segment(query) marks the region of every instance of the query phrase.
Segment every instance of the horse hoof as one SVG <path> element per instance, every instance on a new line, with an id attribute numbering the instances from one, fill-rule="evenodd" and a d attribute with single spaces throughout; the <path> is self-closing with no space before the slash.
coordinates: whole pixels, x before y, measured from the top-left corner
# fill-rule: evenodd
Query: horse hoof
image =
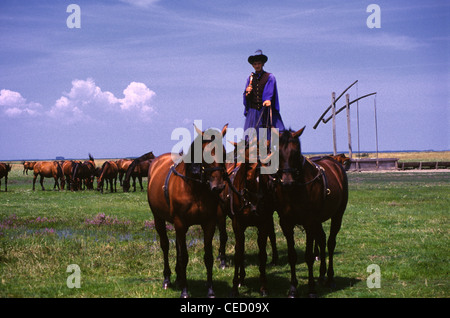
<path id="1" fill-rule="evenodd" d="M 208 292 L 207 297 L 210 298 L 215 298 L 215 294 L 212 288 L 208 289 Z"/>
<path id="2" fill-rule="evenodd" d="M 171 286 L 170 279 L 165 279 L 163 283 L 163 289 L 166 290 Z"/>
<path id="3" fill-rule="evenodd" d="M 184 290 L 181 292 L 180 298 L 189 298 L 189 295 L 186 289 L 182 289 Z"/>
<path id="4" fill-rule="evenodd" d="M 291 286 L 288 293 L 288 298 L 296 298 L 297 294 L 297 290 L 295 286 L 291 285 Z"/>
<path id="5" fill-rule="evenodd" d="M 263 297 L 267 297 L 268 295 L 268 294 L 267 290 L 263 289 L 260 291 L 260 296 Z"/>

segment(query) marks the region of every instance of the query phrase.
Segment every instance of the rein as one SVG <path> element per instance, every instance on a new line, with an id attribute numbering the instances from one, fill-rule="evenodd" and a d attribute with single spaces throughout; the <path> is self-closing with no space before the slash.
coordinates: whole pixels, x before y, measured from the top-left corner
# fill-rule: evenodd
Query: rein
<path id="1" fill-rule="evenodd" d="M 247 187 L 247 178 L 245 174 L 244 179 L 244 186 L 239 192 L 234 185 L 234 181 L 235 173 L 243 166 L 241 166 L 236 169 L 232 171 L 232 176 L 234 173 L 234 176 L 229 184 L 230 184 L 230 194 L 229 192 L 230 200 L 230 217 L 234 217 L 236 214 L 234 210 L 233 196 L 231 192 L 232 190 L 239 197 L 239 201 L 242 201 L 242 205 L 237 212 L 241 212 L 245 208 L 249 206 L 255 206 L 251 201 L 251 199 L 247 199 L 248 195 L 253 193 L 257 198 L 256 206 L 258 205 L 260 200 L 263 196 L 260 192 L 254 193 L 250 192 Z M 260 169 L 260 165 L 259 161 L 256 169 Z M 257 181 L 259 184 L 259 175 Z M 257 188 L 261 190 L 261 187 Z M 247 172 L 247 170 L 244 171 Z"/>

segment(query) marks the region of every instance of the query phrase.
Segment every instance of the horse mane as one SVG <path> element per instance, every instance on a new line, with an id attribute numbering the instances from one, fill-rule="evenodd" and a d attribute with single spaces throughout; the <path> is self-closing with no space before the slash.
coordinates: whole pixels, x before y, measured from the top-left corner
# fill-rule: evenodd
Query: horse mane
<path id="1" fill-rule="evenodd" d="M 124 189 L 126 188 L 124 187 L 129 187 L 130 178 L 132 173 L 134 172 L 134 168 L 139 164 L 144 161 L 149 160 L 151 160 L 155 158 L 155 156 L 152 151 L 149 152 L 143 155 L 138 158 L 134 159 L 130 165 L 129 165 L 124 178 L 123 183 Z"/>
<path id="2" fill-rule="evenodd" d="M 101 169 L 103 170 L 106 165 L 109 165 L 109 162 L 107 161 L 105 161 L 102 165 Z"/>

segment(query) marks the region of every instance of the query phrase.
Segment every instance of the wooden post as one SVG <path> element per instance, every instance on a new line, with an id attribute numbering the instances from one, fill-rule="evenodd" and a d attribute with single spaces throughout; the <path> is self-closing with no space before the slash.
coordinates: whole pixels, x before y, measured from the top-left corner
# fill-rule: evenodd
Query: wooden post
<path id="1" fill-rule="evenodd" d="M 376 101 L 376 96 L 375 94 L 374 101 L 374 111 L 375 125 L 376 143 L 376 163 L 377 169 L 379 168 L 378 151 L 378 135 L 377 122 L 377 118 Z"/>
<path id="2" fill-rule="evenodd" d="M 351 128 L 350 113 L 350 109 L 349 102 L 350 98 L 349 94 L 346 94 L 346 104 L 347 120 L 348 138 L 349 156 L 350 159 L 352 159 L 352 147 L 351 132 Z"/>
<path id="3" fill-rule="evenodd" d="M 332 92 L 332 121 L 333 139 L 333 152 L 335 157 L 337 155 L 337 151 L 336 134 L 336 113 L 335 96 L 336 98 L 335 92 Z"/>

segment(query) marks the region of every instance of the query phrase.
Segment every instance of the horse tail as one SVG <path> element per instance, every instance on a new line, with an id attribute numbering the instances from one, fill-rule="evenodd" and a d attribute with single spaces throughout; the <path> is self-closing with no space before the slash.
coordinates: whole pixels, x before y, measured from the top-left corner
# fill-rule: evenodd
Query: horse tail
<path id="1" fill-rule="evenodd" d="M 111 164 L 107 161 L 105 161 L 102 166 L 101 168 L 101 172 L 99 178 L 101 180 L 103 180 L 104 176 L 104 174 L 106 170 L 110 165 Z"/>
<path id="2" fill-rule="evenodd" d="M 61 166 L 59 162 L 56 162 L 57 168 L 57 173 L 58 177 L 63 178 L 64 178 L 64 176 Z"/>
<path id="3" fill-rule="evenodd" d="M 78 170 L 80 163 L 76 162 L 75 162 L 72 167 L 71 174 L 72 172 L 72 178 L 75 183 L 77 175 L 78 174 Z"/>

